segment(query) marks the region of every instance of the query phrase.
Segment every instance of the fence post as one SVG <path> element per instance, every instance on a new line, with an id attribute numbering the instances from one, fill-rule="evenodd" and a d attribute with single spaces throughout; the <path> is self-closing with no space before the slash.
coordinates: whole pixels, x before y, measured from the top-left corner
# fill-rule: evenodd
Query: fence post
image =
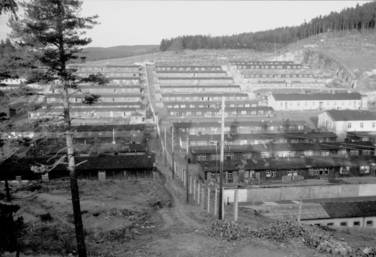
<path id="1" fill-rule="evenodd" d="M 195 203 L 197 199 L 196 190 L 196 180 L 197 179 L 193 178 L 193 197 L 194 203 Z"/>
<path id="2" fill-rule="evenodd" d="M 200 204 L 201 198 L 200 200 L 201 196 L 201 185 L 199 181 L 198 180 L 197 188 L 198 186 L 197 193 L 197 204 L 200 205 Z"/>
<path id="3" fill-rule="evenodd" d="M 214 213 L 215 217 L 217 215 L 218 207 L 218 190 L 215 186 L 214 193 Z"/>
<path id="4" fill-rule="evenodd" d="M 203 183 L 201 189 L 200 195 L 201 193 L 201 206 L 204 210 L 205 208 L 205 186 Z"/>
<path id="5" fill-rule="evenodd" d="M 210 194 L 211 192 L 209 184 L 207 187 L 207 212 L 210 213 Z"/>
<path id="6" fill-rule="evenodd" d="M 225 199 L 224 194 L 225 192 L 223 187 L 222 189 L 223 195 L 221 204 L 222 206 L 222 220 L 226 219 L 225 218 Z"/>
<path id="7" fill-rule="evenodd" d="M 106 180 L 106 172 L 104 171 L 101 172 L 100 170 L 98 173 L 98 180 L 102 182 Z"/>
<path id="8" fill-rule="evenodd" d="M 238 219 L 238 189 L 235 189 L 234 192 L 234 221 L 237 221 Z"/>
<path id="9" fill-rule="evenodd" d="M 45 182 L 49 182 L 49 175 L 47 172 L 45 175 L 44 173 L 41 177 L 42 181 Z"/>

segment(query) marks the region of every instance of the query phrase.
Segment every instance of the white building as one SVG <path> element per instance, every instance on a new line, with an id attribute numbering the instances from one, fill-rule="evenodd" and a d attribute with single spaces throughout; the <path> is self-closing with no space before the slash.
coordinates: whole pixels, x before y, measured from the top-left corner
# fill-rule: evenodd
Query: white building
<path id="1" fill-rule="evenodd" d="M 348 109 L 352 110 L 365 109 L 367 108 L 367 101 L 360 94 L 356 92 L 350 93 L 325 93 L 303 94 L 296 93 L 294 94 L 285 94 L 275 93 L 271 94 L 268 98 L 268 105 L 276 110 L 290 111 L 301 110 L 329 110 L 333 109 L 344 110 Z"/>
<path id="2" fill-rule="evenodd" d="M 369 132 L 372 131 L 376 131 L 376 114 L 375 112 L 356 110 L 330 110 L 325 112 L 318 115 L 318 128 L 324 128 L 330 131 L 334 132 L 339 136 L 344 136 L 348 132 L 361 132 L 365 131 Z"/>

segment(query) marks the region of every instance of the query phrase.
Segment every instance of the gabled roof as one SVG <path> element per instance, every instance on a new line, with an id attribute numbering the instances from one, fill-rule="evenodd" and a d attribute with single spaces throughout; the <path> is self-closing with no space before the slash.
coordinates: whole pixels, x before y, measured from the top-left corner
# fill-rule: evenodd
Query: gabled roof
<path id="1" fill-rule="evenodd" d="M 321 100 L 361 100 L 361 96 L 360 94 L 356 92 L 351 92 L 353 93 L 323 93 L 303 94 L 295 93 L 289 94 L 273 93 L 272 95 L 276 101 L 300 101 L 304 100 L 308 101 Z"/>
<path id="2" fill-rule="evenodd" d="M 329 110 L 325 112 L 335 121 L 376 121 L 376 113 L 374 112 L 362 110 Z"/>
<path id="3" fill-rule="evenodd" d="M 222 96 L 226 97 L 233 96 L 239 96 L 248 97 L 248 94 L 239 92 L 201 92 L 203 93 L 198 92 L 196 93 L 163 93 L 162 96 L 165 97 L 196 97 L 194 96 L 203 97 Z"/>
<path id="4" fill-rule="evenodd" d="M 158 77 L 158 80 L 233 80 L 233 78 L 231 77 Z"/>

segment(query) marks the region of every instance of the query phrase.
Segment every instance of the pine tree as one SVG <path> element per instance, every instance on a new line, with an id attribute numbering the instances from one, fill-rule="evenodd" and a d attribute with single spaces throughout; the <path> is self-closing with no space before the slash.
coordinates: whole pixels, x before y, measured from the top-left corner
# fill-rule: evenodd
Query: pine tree
<path id="1" fill-rule="evenodd" d="M 29 49 L 31 54 L 40 62 L 43 67 L 42 71 L 50 80 L 54 80 L 60 87 L 63 98 L 63 111 L 67 153 L 67 168 L 69 172 L 73 211 L 77 243 L 78 253 L 79 257 L 86 257 L 86 251 L 80 204 L 76 170 L 70 112 L 69 89 L 76 87 L 79 80 L 74 74 L 74 70 L 68 68 L 69 62 L 80 58 L 80 53 L 83 47 L 90 43 L 90 39 L 84 36 L 86 30 L 91 28 L 95 23 L 96 16 L 88 17 L 81 17 L 79 13 L 82 3 L 80 0 L 31 0 L 22 4 L 25 14 L 17 20 L 12 18 L 10 22 L 12 29 L 12 36 L 18 40 L 20 44 Z"/>

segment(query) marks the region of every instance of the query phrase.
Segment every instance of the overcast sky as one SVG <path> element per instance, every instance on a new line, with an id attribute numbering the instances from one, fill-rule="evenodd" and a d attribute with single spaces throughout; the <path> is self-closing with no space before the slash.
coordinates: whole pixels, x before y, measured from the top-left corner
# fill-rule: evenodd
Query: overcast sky
<path id="1" fill-rule="evenodd" d="M 83 15 L 99 14 L 99 24 L 87 34 L 93 39 L 91 46 L 104 46 L 150 44 L 159 44 L 162 38 L 169 38 L 181 35 L 203 34 L 208 35 L 228 35 L 245 32 L 252 32 L 284 26 L 298 25 L 319 15 L 325 15 L 333 11 L 339 11 L 347 7 L 352 7 L 359 3 L 364 3 L 365 1 L 288 1 L 236 1 L 232 0 L 222 1 L 145 1 L 105 0 L 84 0 Z M 6 17 L 2 16 L 0 20 L 0 39 L 5 38 L 9 30 L 6 26 Z"/>

